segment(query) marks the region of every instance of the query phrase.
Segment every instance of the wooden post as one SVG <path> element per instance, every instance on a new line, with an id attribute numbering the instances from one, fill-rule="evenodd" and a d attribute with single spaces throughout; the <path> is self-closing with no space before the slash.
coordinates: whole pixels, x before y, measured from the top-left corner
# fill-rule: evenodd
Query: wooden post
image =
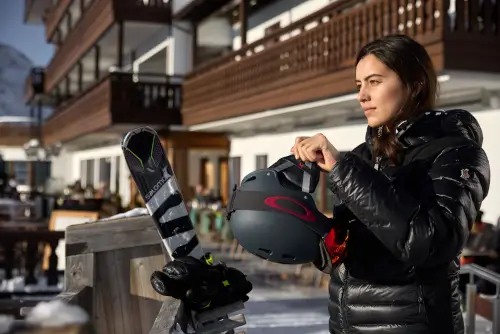
<path id="1" fill-rule="evenodd" d="M 69 226 L 66 232 L 66 264 L 64 292 L 57 297 L 81 306 L 89 313 L 97 333 L 118 334 L 144 334 L 152 332 L 155 322 L 160 322 L 164 333 L 170 332 L 179 303 L 172 299 L 157 294 L 150 285 L 150 276 L 153 271 L 162 268 L 167 260 L 162 249 L 160 238 L 154 224 L 149 216 L 141 216 Z"/>
<path id="2" fill-rule="evenodd" d="M 182 194 L 188 199 L 190 191 L 189 188 L 189 148 L 181 146 L 173 140 L 166 140 L 166 147 L 168 158 L 170 162 L 176 177 L 179 186 Z"/>
<path id="3" fill-rule="evenodd" d="M 248 18 L 248 1 L 246 0 L 240 0 L 239 9 L 240 28 L 241 44 L 242 47 L 246 45 L 247 43 Z"/>

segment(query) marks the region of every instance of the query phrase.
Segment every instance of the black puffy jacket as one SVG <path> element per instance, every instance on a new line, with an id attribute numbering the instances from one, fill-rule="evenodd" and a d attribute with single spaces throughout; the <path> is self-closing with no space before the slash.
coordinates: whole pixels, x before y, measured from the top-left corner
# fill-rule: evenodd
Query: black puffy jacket
<path id="1" fill-rule="evenodd" d="M 332 274 L 329 290 L 330 333 L 348 334 L 371 333 L 412 334 L 462 334 L 464 330 L 458 287 L 459 277 L 459 257 L 476 214 L 489 189 L 490 171 L 488 159 L 482 148 L 482 132 L 476 119 L 468 112 L 461 110 L 445 111 L 429 111 L 413 122 L 407 122 L 398 126 L 398 139 L 404 148 L 400 164 L 393 166 L 382 159 L 378 165 L 373 161 L 370 151 L 373 128 L 368 130 L 366 142 L 344 156 L 335 166 L 329 176 L 333 193 L 344 203 L 334 208 L 334 218 L 340 222 L 349 222 L 349 235 L 346 260 Z"/>

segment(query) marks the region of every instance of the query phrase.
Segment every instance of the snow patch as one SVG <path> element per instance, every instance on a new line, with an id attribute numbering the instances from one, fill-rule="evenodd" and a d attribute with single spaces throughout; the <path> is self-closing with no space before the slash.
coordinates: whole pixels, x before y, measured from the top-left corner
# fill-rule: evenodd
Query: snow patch
<path id="1" fill-rule="evenodd" d="M 47 302 L 40 302 L 33 308 L 26 318 L 26 322 L 31 325 L 35 325 L 43 328 L 50 327 L 60 327 L 68 325 L 86 324 L 89 320 L 89 316 L 81 307 L 67 304 L 60 300 L 54 300 Z"/>

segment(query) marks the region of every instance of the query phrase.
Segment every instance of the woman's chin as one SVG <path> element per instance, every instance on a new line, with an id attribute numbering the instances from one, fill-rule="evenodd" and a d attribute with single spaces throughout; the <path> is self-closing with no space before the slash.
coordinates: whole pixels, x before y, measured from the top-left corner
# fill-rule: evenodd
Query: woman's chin
<path id="1" fill-rule="evenodd" d="M 373 128 L 378 127 L 382 125 L 382 123 L 381 121 L 374 117 L 367 117 L 367 120 L 368 126 Z"/>

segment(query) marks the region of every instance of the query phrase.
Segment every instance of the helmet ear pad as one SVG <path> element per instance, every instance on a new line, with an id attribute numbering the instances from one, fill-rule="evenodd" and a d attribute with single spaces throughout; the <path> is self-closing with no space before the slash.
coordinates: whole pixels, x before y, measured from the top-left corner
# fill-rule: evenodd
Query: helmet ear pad
<path id="1" fill-rule="evenodd" d="M 291 189 L 289 184 L 283 185 L 283 174 L 270 168 L 259 170 L 249 174 L 244 178 L 240 187 L 234 190 L 231 202 L 228 207 L 227 217 L 231 227 L 233 234 L 244 249 L 253 254 L 269 261 L 284 264 L 302 264 L 314 262 L 321 257 L 321 251 L 319 246 L 323 236 L 327 235 L 332 228 L 331 221 L 317 210 L 314 200 L 310 193 Z"/>

